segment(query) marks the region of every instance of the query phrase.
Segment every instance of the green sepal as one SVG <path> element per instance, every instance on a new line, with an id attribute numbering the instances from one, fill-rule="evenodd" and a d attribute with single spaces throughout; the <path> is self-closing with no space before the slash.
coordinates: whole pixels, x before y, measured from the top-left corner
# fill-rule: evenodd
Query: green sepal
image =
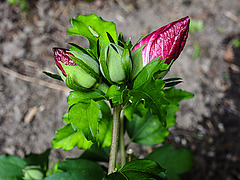
<path id="1" fill-rule="evenodd" d="M 61 78 L 62 77 L 56 74 L 53 74 L 49 72 L 43 71 L 44 74 L 54 79 L 61 81 L 63 81 L 63 79 Z"/>
<path id="2" fill-rule="evenodd" d="M 98 80 L 99 80 L 100 76 L 99 78 L 99 65 L 97 61 L 90 56 L 86 54 L 80 52 L 74 51 L 69 51 L 70 53 L 74 55 L 75 56 L 69 56 L 73 61 L 87 73 L 92 77 Z"/>
<path id="3" fill-rule="evenodd" d="M 141 47 L 131 53 L 132 63 L 132 71 L 130 77 L 131 80 L 135 80 L 134 79 L 142 69 L 143 67 L 142 51 L 144 47 L 145 46 L 141 46 Z"/>
<path id="4" fill-rule="evenodd" d="M 99 59 L 100 63 L 100 69 L 104 77 L 111 83 L 113 82 L 111 81 L 108 69 L 107 60 L 106 62 L 109 47 L 108 45 L 104 50 L 102 47 Z"/>
<path id="5" fill-rule="evenodd" d="M 76 82 L 74 78 L 72 78 L 70 74 L 68 74 L 65 80 L 65 82 L 66 86 L 73 90 L 77 91 L 81 91 L 85 92 L 86 91 L 90 91 L 92 86 L 90 86 L 90 88 L 84 88 L 86 87 L 81 86 L 78 82 Z M 95 83 L 94 84 L 94 80 L 91 76 L 92 83 L 90 83 L 94 85 Z"/>
<path id="6" fill-rule="evenodd" d="M 106 32 L 108 32 L 111 36 L 115 43 L 117 43 L 117 37 L 116 26 L 113 22 L 109 22 L 105 21 L 100 17 L 99 17 L 94 14 L 89 14 L 91 15 L 79 15 L 76 19 L 70 18 L 70 22 L 72 26 L 68 31 L 68 35 L 80 35 L 87 38 L 89 42 L 89 46 L 92 51 L 97 58 L 98 56 L 97 50 L 98 52 L 97 42 L 99 39 L 100 47 L 104 49 L 110 42 L 109 40 Z"/>
<path id="7" fill-rule="evenodd" d="M 128 47 L 126 46 L 125 45 L 122 55 L 121 60 L 125 76 L 125 81 L 128 82 L 128 80 L 129 80 L 132 69 L 132 61 L 130 57 L 130 51 Z"/>
<path id="8" fill-rule="evenodd" d="M 67 43 L 71 45 L 72 46 L 68 49 L 71 51 L 76 51 L 86 54 L 90 56 L 94 59 L 97 60 L 98 59 L 91 50 L 88 49 L 80 46 L 74 43 Z"/>
<path id="9" fill-rule="evenodd" d="M 118 83 L 119 83 L 123 82 L 126 78 L 126 77 L 122 61 L 122 58 L 123 48 L 114 44 L 110 44 L 112 45 L 109 45 L 108 54 L 107 52 L 107 57 L 106 62 L 107 60 L 107 65 L 111 82 Z"/>

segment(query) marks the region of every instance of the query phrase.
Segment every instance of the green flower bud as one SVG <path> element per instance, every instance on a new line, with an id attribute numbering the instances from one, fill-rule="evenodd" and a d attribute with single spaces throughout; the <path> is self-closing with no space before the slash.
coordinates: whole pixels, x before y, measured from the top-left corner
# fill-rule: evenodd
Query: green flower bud
<path id="1" fill-rule="evenodd" d="M 97 61 L 88 55 L 86 54 L 75 51 L 68 51 L 67 49 L 55 48 L 53 50 L 56 63 L 59 72 L 62 78 L 65 82 L 68 87 L 74 90 L 78 90 L 83 91 L 87 90 L 95 86 L 98 81 L 99 77 L 99 65 Z"/>
<path id="2" fill-rule="evenodd" d="M 128 81 L 132 70 L 132 63 L 129 50 L 127 47 L 123 48 L 115 44 L 110 44 L 103 50 L 100 56 L 100 68 L 102 73 L 107 80 L 111 83 L 116 83 L 121 84 Z"/>
<path id="3" fill-rule="evenodd" d="M 41 171 L 39 167 L 35 166 L 30 166 L 28 167 L 23 170 L 24 174 L 23 180 L 24 179 L 25 180 L 42 180 L 44 176 L 44 175 Z"/>

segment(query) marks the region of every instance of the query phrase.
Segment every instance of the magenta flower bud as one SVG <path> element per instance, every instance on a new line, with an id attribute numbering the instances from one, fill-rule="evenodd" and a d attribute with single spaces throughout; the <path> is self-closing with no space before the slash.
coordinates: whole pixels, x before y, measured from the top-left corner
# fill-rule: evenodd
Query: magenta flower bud
<path id="1" fill-rule="evenodd" d="M 70 53 L 66 51 L 68 51 L 68 49 L 58 48 L 53 48 L 54 56 L 55 61 L 57 66 L 61 71 L 66 78 L 67 75 L 62 66 L 60 63 L 61 61 L 64 65 L 73 66 L 77 66 L 77 64 L 73 62 L 73 60 L 69 58 L 68 54 L 69 55 L 74 56 Z"/>
<path id="2" fill-rule="evenodd" d="M 172 60 L 173 60 L 177 59 L 185 45 L 187 37 L 188 37 L 189 25 L 190 21 L 189 17 L 185 17 L 177 21 L 171 23 L 155 31 L 148 35 L 144 38 L 138 43 L 136 44 L 132 50 L 133 51 L 144 45 L 146 45 L 145 46 L 142 51 L 143 63 L 143 67 L 148 63 L 155 58 L 160 56 L 159 60 L 163 60 L 166 59 L 164 63 L 170 64 Z"/>

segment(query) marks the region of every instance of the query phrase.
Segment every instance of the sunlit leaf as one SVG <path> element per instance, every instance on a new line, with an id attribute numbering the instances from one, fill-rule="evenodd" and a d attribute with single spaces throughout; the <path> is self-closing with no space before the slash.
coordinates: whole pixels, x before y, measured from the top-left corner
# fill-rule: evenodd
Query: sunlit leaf
<path id="1" fill-rule="evenodd" d="M 108 32 L 111 36 L 115 43 L 117 43 L 117 37 L 116 26 L 113 22 L 109 22 L 105 21 L 100 17 L 99 17 L 94 14 L 89 14 L 91 15 L 79 15 L 76 19 L 70 18 L 70 22 L 72 26 L 73 27 L 69 28 L 68 33 L 70 35 L 80 35 L 87 38 L 89 42 L 89 46 L 90 48 L 94 53 L 96 57 L 98 57 L 98 53 L 97 42 L 99 39 L 100 47 L 104 49 L 110 42 L 107 33 Z"/>
<path id="2" fill-rule="evenodd" d="M 98 123 L 101 118 L 102 118 L 102 114 L 98 105 L 95 101 L 91 100 L 92 101 L 88 104 L 79 102 L 71 107 L 68 114 L 69 114 L 69 119 L 73 128 L 75 131 L 79 131 L 84 135 L 87 140 L 91 140 L 92 142 L 96 142 L 96 136 L 98 132 Z"/>
<path id="3" fill-rule="evenodd" d="M 55 137 L 52 141 L 52 147 L 55 148 L 61 148 L 66 151 L 71 149 L 75 147 L 76 146 L 80 149 L 86 149 L 90 148 L 93 143 L 92 142 L 87 140 L 81 132 L 78 132 L 74 131 L 71 125 L 72 124 L 69 124 L 60 129 L 58 129 Z"/>
<path id="4" fill-rule="evenodd" d="M 151 79 L 143 83 L 135 89 L 130 92 L 130 96 L 131 94 L 133 97 L 133 108 L 135 109 L 137 105 L 140 101 L 144 100 L 145 107 L 150 108 L 153 114 L 153 115 L 157 115 L 159 119 L 164 126 L 166 125 L 166 121 L 165 117 L 167 113 L 166 111 L 166 107 L 169 103 L 164 96 L 165 96 L 164 91 L 163 93 L 163 88 L 165 84 L 165 82 L 164 81 L 160 79 L 156 79 L 156 80 Z"/>
<path id="5" fill-rule="evenodd" d="M 26 167 L 27 163 L 25 161 L 18 157 L 10 155 L 0 155 L 0 179 L 5 180 L 15 180 L 19 179 L 23 177 L 23 172 L 22 170 Z"/>

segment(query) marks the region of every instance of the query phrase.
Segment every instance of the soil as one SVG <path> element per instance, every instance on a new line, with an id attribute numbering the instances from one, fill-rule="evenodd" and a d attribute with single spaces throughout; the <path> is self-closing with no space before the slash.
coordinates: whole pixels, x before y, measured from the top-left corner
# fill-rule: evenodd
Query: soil
<path id="1" fill-rule="evenodd" d="M 239 43 L 240 35 L 240 0 L 200 0 L 180 0 L 176 1 L 152 0 L 96 0 L 92 2 L 71 0 L 67 1 L 58 1 L 37 0 L 29 1 L 30 10 L 27 14 L 16 5 L 11 5 L 6 1 L 0 1 L 0 106 L 0 154 L 12 154 L 22 157 L 30 152 L 39 153 L 51 147 L 51 142 L 57 129 L 63 126 L 62 116 L 67 110 L 66 99 L 69 91 L 63 83 L 57 82 L 45 76 L 42 70 L 57 73 L 54 63 L 52 49 L 54 47 L 69 47 L 66 42 L 74 42 L 83 46 L 88 47 L 87 41 L 81 37 L 67 36 L 67 31 L 70 26 L 69 19 L 78 15 L 94 13 L 106 20 L 115 22 L 118 30 L 135 42 L 141 35 L 145 35 L 172 21 L 188 15 L 193 20 L 203 22 L 204 29 L 190 33 L 187 44 L 184 50 L 172 68 L 169 77 L 182 77 L 184 83 L 178 87 L 196 94 L 194 98 L 183 102 L 178 113 L 176 126 L 172 129 L 167 141 L 173 143 L 175 147 L 184 146 L 190 149 L 194 154 L 195 163 L 191 171 L 182 177 L 182 179 L 206 179 L 231 180 L 240 179 L 240 146 L 239 142 L 240 136 L 240 47 Z M 51 153 L 51 160 L 61 160 L 67 157 L 77 157 L 82 152 L 76 148 L 67 152 L 55 149 Z M 144 153 L 148 147 L 143 147 L 142 151 L 136 150 Z"/>

